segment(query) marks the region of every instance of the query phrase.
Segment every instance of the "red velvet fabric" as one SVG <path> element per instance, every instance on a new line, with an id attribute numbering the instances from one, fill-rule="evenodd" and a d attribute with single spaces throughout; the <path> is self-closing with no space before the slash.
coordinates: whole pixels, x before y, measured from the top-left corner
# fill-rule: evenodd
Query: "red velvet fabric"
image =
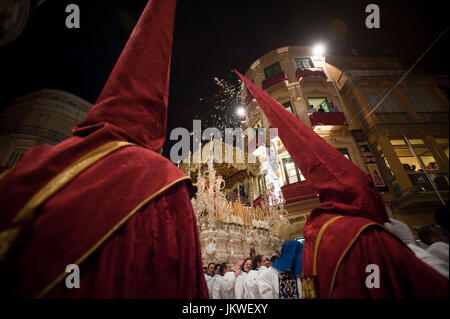
<path id="1" fill-rule="evenodd" d="M 309 118 L 311 122 L 313 129 L 315 126 L 326 125 L 348 125 L 348 124 L 344 115 L 344 113 L 340 112 L 314 112 L 309 115 Z"/>
<path id="2" fill-rule="evenodd" d="M 86 170 L 49 200 L 40 208 L 29 232 L 26 248 L 16 262 L 13 283 L 15 297 L 34 297 L 64 271 L 66 266 L 74 263 L 87 252 L 106 234 L 146 198 L 177 180 L 187 178 L 170 161 L 152 151 L 136 146 L 129 146 L 112 153 Z M 108 245 L 110 251 L 123 252 L 123 256 L 115 260 L 104 261 L 104 266 L 100 263 L 95 268 L 109 267 L 107 263 L 115 263 L 115 268 L 104 274 L 95 274 L 101 278 L 109 278 L 112 289 L 119 288 L 124 291 L 132 288 L 120 285 L 127 283 L 120 281 L 116 282 L 114 278 L 127 269 L 129 263 L 133 261 L 147 268 L 150 276 L 168 277 L 174 267 L 182 267 L 189 275 L 189 279 L 173 275 L 179 282 L 175 285 L 179 291 L 167 284 L 167 290 L 161 290 L 161 296 L 169 296 L 169 292 L 193 290 L 184 297 L 192 296 L 205 297 L 206 291 L 202 296 L 203 282 L 203 275 L 201 271 L 201 260 L 197 258 L 200 246 L 194 223 L 195 219 L 187 192 L 178 191 L 180 197 L 176 199 L 176 194 L 168 196 L 166 192 L 171 192 L 169 187 L 159 198 L 159 202 L 174 202 L 155 214 L 155 210 L 150 209 L 144 213 L 136 213 L 133 218 L 144 225 L 148 222 L 152 222 L 152 227 L 165 227 L 160 230 L 161 235 L 149 229 L 137 229 L 133 235 L 133 228 L 128 228 L 129 236 L 141 236 L 143 240 L 115 245 L 114 234 L 107 240 L 113 240 Z M 148 239 L 147 248 L 154 246 L 158 251 L 151 262 L 172 265 L 155 273 L 150 271 L 152 265 L 148 264 L 149 258 L 128 260 L 122 247 L 126 245 L 129 250 L 137 250 L 143 243 L 145 234 Z M 90 296 L 90 289 L 100 289 L 104 295 L 92 293 L 96 296 L 120 296 L 121 292 L 90 286 L 86 288 L 86 295 L 79 292 L 81 296 Z M 176 216 L 184 223 L 176 222 L 171 225 L 169 216 Z M 107 277 L 115 270 L 119 271 L 118 275 Z M 184 263 L 185 259 L 192 263 L 188 268 Z M 159 284 L 149 282 L 149 289 Z M 184 242 L 183 246 L 179 247 L 180 240 Z M 29 156 L 24 160 L 33 160 Z M 171 297 L 182 297 L 178 294 Z M 128 225 L 127 219 L 123 225 Z M 151 218 L 146 215 L 152 214 Z M 129 291 L 130 297 L 133 292 Z"/>
<path id="3" fill-rule="evenodd" d="M 283 70 L 282 72 L 275 74 L 267 78 L 262 81 L 262 86 L 263 90 L 268 88 L 280 82 L 288 80 L 286 73 Z"/>
<path id="4" fill-rule="evenodd" d="M 89 167 L 61 189 L 37 209 L 34 220 L 30 221 L 27 239 L 17 257 L 12 261 L 13 271 L 8 277 L 11 283 L 10 295 L 18 297 L 35 297 L 65 271 L 67 265 L 75 263 L 83 256 L 88 256 L 81 263 L 85 287 L 71 294 L 57 286 L 43 297 L 184 297 L 201 298 L 207 296 L 199 255 L 200 246 L 193 213 L 186 187 L 193 190 L 186 176 L 169 161 L 157 153 L 164 143 L 170 61 L 175 4 L 174 0 L 151 0 L 147 5 L 98 101 L 83 123 L 74 130 L 75 136 L 55 146 L 38 147 L 28 152 L 15 167 L 0 180 L 0 227 L 4 229 L 14 226 L 11 221 L 27 202 L 54 177 L 75 161 L 91 151 L 111 141 L 127 141 L 139 144 L 116 150 Z M 152 202 L 132 215 L 130 214 L 137 206 L 156 192 L 161 192 Z"/>
<path id="5" fill-rule="evenodd" d="M 307 180 L 319 194 L 321 204 L 311 212 L 304 227 L 305 244 L 303 254 L 303 276 L 313 276 L 314 244 L 320 229 L 324 223 L 336 216 L 345 216 L 330 225 L 326 230 L 320 242 L 318 253 L 317 273 L 321 298 L 328 298 L 332 288 L 332 298 L 407 297 L 437 297 L 444 298 L 448 296 L 448 280 L 414 256 L 412 252 L 382 226 L 387 220 L 387 214 L 379 194 L 372 181 L 360 168 L 355 165 L 272 98 L 236 71 L 258 103 L 273 128 L 278 128 L 279 137 Z M 365 272 L 368 260 L 377 262 L 383 277 L 382 285 L 377 293 L 368 291 L 364 279 L 369 275 Z M 336 288 L 332 285 L 334 272 L 336 272 Z M 411 271 L 402 271 L 406 267 L 411 267 Z M 338 263 L 342 257 L 342 263 L 337 269 Z M 435 293 L 426 295 L 435 288 Z"/>
<path id="6" fill-rule="evenodd" d="M 176 0 L 150 0 L 142 14 L 99 97 L 94 106 L 83 122 L 73 129 L 73 134 L 83 136 L 95 129 L 99 129 L 98 124 L 108 122 L 125 130 L 129 140 L 159 152 L 164 143 L 166 132 L 167 108 L 170 74 L 170 67 Z"/>
<path id="7" fill-rule="evenodd" d="M 389 298 L 414 298 L 433 299 L 449 297 L 449 281 L 419 259 L 398 240 L 379 227 L 370 227 L 360 236 L 344 259 L 337 274 L 331 298 L 370 298 L 374 299 Z M 364 272 L 368 264 L 377 264 L 380 271 L 380 288 L 368 289 L 364 283 L 369 273 Z M 324 253 L 328 252 L 334 247 L 330 247 Z"/>
<path id="8" fill-rule="evenodd" d="M 322 67 L 316 67 L 314 68 L 298 68 L 296 71 L 296 77 L 297 81 L 302 77 L 306 77 L 317 76 L 326 78 L 326 75 Z"/>
<path id="9" fill-rule="evenodd" d="M 198 243 L 198 234 L 195 217 L 190 201 L 188 189 L 183 183 L 179 183 L 138 212 L 98 251 L 91 256 L 80 268 L 81 277 L 79 289 L 67 289 L 63 282 L 56 287 L 47 297 L 52 298 L 192 298 L 208 298 L 207 290 L 201 265 L 201 252 Z"/>

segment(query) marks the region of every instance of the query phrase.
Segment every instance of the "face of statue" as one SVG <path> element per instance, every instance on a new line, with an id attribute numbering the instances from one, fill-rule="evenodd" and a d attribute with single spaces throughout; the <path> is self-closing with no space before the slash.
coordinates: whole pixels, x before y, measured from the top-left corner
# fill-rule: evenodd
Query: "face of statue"
<path id="1" fill-rule="evenodd" d="M 244 271 L 249 272 L 251 270 L 252 266 L 252 262 L 250 259 L 246 261 L 244 265 Z"/>

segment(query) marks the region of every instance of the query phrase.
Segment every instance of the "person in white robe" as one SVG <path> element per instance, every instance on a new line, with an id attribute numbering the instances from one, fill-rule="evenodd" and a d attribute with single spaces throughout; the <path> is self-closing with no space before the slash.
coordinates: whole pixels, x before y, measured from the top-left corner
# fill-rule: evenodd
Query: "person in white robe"
<path id="1" fill-rule="evenodd" d="M 300 279 L 302 272 L 302 260 L 303 244 L 294 240 L 289 240 L 282 246 L 281 255 L 277 261 L 273 263 L 271 267 L 262 270 L 257 279 L 259 298 L 264 299 L 301 299 L 301 286 Z"/>
<path id="2" fill-rule="evenodd" d="M 220 267 L 221 269 L 221 273 L 216 279 L 213 285 L 212 286 L 212 299 L 229 299 L 230 290 L 227 286 L 228 282 L 227 281 L 224 285 L 225 276 L 230 277 L 226 275 L 228 274 L 232 274 L 230 275 L 234 276 L 234 272 L 232 271 L 232 267 L 230 263 L 222 263 Z"/>
<path id="3" fill-rule="evenodd" d="M 204 275 L 205 280 L 208 285 L 208 281 L 211 279 L 214 274 L 214 268 L 215 264 L 213 263 L 209 263 L 207 267 L 206 266 L 206 271 Z"/>
<path id="4" fill-rule="evenodd" d="M 210 279 L 209 279 L 207 283 L 207 287 L 208 291 L 209 299 L 213 299 L 213 287 L 216 281 L 216 280 L 221 280 L 222 269 L 220 264 L 216 264 L 214 267 L 214 276 Z M 220 276 L 220 279 L 219 278 Z"/>
<path id="5" fill-rule="evenodd" d="M 395 235 L 414 252 L 417 257 L 434 269 L 434 270 L 448 279 L 449 277 L 449 244 L 442 242 L 436 242 L 432 244 L 425 249 L 418 245 L 410 228 L 405 223 L 389 217 L 390 222 L 384 224 L 387 229 Z"/>
<path id="6" fill-rule="evenodd" d="M 245 259 L 242 265 L 242 274 L 237 277 L 235 283 L 235 298 L 238 299 L 250 299 L 250 294 L 247 283 L 246 278 L 248 274 L 252 269 L 252 265 L 253 263 L 251 258 L 246 258 L 248 259 Z"/>
<path id="7" fill-rule="evenodd" d="M 241 268 L 243 261 L 241 260 L 236 263 L 231 271 L 226 272 L 223 277 L 222 288 L 222 299 L 235 299 L 235 288 L 236 278 L 242 274 L 242 270 Z"/>
<path id="8" fill-rule="evenodd" d="M 249 271 L 247 277 L 246 275 L 246 279 L 245 283 L 247 286 L 248 294 L 248 298 L 246 299 L 261 299 L 261 298 L 258 287 L 257 280 L 263 270 L 267 269 L 267 266 L 270 262 L 265 256 L 259 255 L 254 258 L 253 262 L 253 266 L 254 270 Z"/>

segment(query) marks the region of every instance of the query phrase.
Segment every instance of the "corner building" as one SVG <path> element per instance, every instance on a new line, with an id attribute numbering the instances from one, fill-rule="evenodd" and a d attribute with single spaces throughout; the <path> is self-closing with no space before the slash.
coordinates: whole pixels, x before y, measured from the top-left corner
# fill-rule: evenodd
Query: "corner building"
<path id="1" fill-rule="evenodd" d="M 412 226 L 434 223 L 433 214 L 440 204 L 440 200 L 423 172 L 419 171 L 420 166 L 403 137 L 402 131 L 425 166 L 435 162 L 434 170 L 429 173 L 439 186 L 441 197 L 448 201 L 448 99 L 437 86 L 435 77 L 411 75 L 398 87 L 373 111 L 374 107 L 405 71 L 396 58 L 383 55 L 362 57 L 356 51 L 350 56 L 311 56 L 312 47 L 283 47 L 269 52 L 255 61 L 244 75 L 270 95 L 370 176 L 381 193 L 389 215 Z M 254 206 L 261 202 L 263 190 L 272 188 L 274 181 L 279 184 L 286 202 L 285 206 L 292 224 L 284 234 L 283 239 L 294 239 L 303 237 L 303 226 L 310 211 L 319 205 L 318 196 L 295 164 L 279 138 L 275 137 L 270 142 L 270 149 L 276 153 L 276 158 L 269 159 L 265 148 L 260 147 L 253 152 L 261 163 L 258 176 L 251 179 Z M 247 108 L 247 117 L 243 123 L 243 128 L 270 128 L 269 123 L 257 104 L 243 87 L 243 103 Z M 416 171 L 406 171 L 403 164 L 415 165 Z M 320 108 L 325 112 L 311 112 L 311 105 L 316 111 Z M 332 112 L 332 104 L 337 108 L 339 112 Z"/>

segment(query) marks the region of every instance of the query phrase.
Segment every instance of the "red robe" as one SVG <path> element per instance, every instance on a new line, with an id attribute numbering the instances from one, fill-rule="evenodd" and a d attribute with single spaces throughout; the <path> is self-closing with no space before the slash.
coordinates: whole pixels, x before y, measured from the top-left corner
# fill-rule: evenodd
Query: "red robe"
<path id="1" fill-rule="evenodd" d="M 29 151 L 17 165 L 0 178 L 0 258 L 2 269 L 2 295 L 18 297 L 57 298 L 207 298 L 207 291 L 201 264 L 200 245 L 195 217 L 190 200 L 193 190 L 190 179 L 173 164 L 159 154 L 165 138 L 170 61 L 175 3 L 171 0 L 150 0 L 146 7 L 99 98 L 85 120 L 73 130 L 75 136 L 55 146 L 42 146 Z M 80 267 L 80 288 L 69 289 L 65 286 L 66 266 L 73 263 Z"/>
<path id="2" fill-rule="evenodd" d="M 448 298 L 448 280 L 416 257 L 413 252 L 383 226 L 388 219 L 382 200 L 372 180 L 360 169 L 271 97 L 242 75 L 236 71 L 259 105 L 273 128 L 278 128 L 278 135 L 294 161 L 319 195 L 320 205 L 310 213 L 303 229 L 304 235 L 302 296 L 312 298 L 403 298 L 407 297 L 430 298 Z M 371 273 L 366 273 L 366 267 L 370 264 L 377 264 L 380 274 L 380 288 L 367 288 L 366 279 Z"/>

